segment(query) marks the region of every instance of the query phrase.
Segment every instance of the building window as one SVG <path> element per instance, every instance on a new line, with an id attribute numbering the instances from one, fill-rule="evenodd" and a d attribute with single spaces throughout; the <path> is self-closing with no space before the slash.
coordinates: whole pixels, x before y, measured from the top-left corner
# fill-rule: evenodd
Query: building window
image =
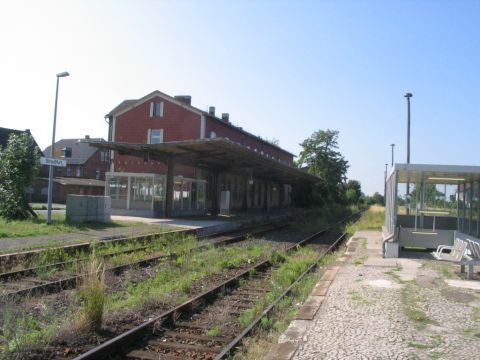
<path id="1" fill-rule="evenodd" d="M 153 102 L 151 103 L 150 112 L 150 117 L 163 117 L 163 102 Z"/>
<path id="2" fill-rule="evenodd" d="M 81 168 L 79 167 L 77 167 L 76 172 L 76 177 L 80 177 L 81 175 Z"/>
<path id="3" fill-rule="evenodd" d="M 61 150 L 61 157 L 64 158 L 71 158 L 72 156 L 72 148 L 68 147 L 66 147 Z"/>
<path id="4" fill-rule="evenodd" d="M 95 177 L 98 181 L 100 178 L 100 169 L 97 168 L 96 171 L 96 175 Z"/>
<path id="5" fill-rule="evenodd" d="M 100 152 L 101 162 L 109 162 L 109 151 L 102 151 Z"/>
<path id="6" fill-rule="evenodd" d="M 210 137 L 211 139 L 216 138 L 216 132 L 212 131 L 210 133 Z"/>
<path id="7" fill-rule="evenodd" d="M 66 176 L 72 176 L 72 172 L 70 167 L 67 167 L 66 172 Z"/>
<path id="8" fill-rule="evenodd" d="M 148 143 L 151 144 L 158 144 L 163 142 L 163 129 L 149 129 L 148 138 Z"/>

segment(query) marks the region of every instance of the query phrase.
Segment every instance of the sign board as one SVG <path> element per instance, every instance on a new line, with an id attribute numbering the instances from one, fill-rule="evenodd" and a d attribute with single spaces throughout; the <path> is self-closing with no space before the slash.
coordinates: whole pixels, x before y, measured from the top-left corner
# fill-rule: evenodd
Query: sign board
<path id="1" fill-rule="evenodd" d="M 42 165 L 46 165 L 60 167 L 66 167 L 67 163 L 66 160 L 52 158 L 40 157 L 40 162 Z"/>

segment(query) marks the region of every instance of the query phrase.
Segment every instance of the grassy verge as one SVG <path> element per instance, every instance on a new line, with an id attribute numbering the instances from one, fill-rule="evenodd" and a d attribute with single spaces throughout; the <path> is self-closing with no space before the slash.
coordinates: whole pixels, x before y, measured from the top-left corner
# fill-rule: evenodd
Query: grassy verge
<path id="1" fill-rule="evenodd" d="M 11 238 L 46 235 L 50 235 L 80 231 L 99 230 L 145 226 L 145 223 L 122 221 L 113 221 L 109 223 L 96 223 L 92 222 L 82 223 L 70 223 L 65 220 L 65 215 L 59 214 L 52 214 L 52 223 L 48 226 L 45 215 L 39 215 L 38 219 L 14 220 L 10 221 L 0 218 L 0 238 Z M 154 227 L 158 229 L 159 228 L 169 229 L 171 227 L 155 225 L 152 228 L 152 232 Z"/>
<path id="2" fill-rule="evenodd" d="M 385 211 L 384 207 L 379 206 L 375 205 L 376 206 L 371 206 L 368 210 L 364 212 L 359 220 L 354 223 L 347 225 L 346 229 L 347 233 L 352 234 L 359 230 L 380 230 L 385 221 Z"/>

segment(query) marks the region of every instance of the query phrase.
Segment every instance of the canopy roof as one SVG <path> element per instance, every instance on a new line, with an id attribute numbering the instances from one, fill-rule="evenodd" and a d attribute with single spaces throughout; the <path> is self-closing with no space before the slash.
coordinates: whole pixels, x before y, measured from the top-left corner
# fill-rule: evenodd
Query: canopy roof
<path id="1" fill-rule="evenodd" d="M 319 178 L 304 171 L 287 165 L 279 161 L 256 152 L 226 138 L 206 139 L 168 142 L 157 144 L 142 144 L 118 142 L 91 142 L 91 146 L 118 151 L 121 154 L 141 157 L 166 163 L 171 158 L 176 163 L 204 169 L 224 171 L 243 174 L 251 174 L 252 176 L 266 178 L 287 183 L 307 182 L 312 183 L 320 181 Z"/>
<path id="2" fill-rule="evenodd" d="M 480 166 L 452 165 L 419 164 L 395 164 L 391 172 L 390 176 L 396 171 L 398 183 L 405 183 L 409 182 L 414 183 L 419 183 L 423 181 L 426 183 L 441 184 L 456 184 L 474 181 L 480 181 Z"/>

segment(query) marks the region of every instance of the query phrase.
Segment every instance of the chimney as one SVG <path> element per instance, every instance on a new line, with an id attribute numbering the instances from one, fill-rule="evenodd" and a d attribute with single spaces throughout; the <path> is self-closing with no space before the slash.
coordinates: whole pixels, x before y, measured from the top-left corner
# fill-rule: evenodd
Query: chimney
<path id="1" fill-rule="evenodd" d="M 178 95 L 174 96 L 175 99 L 189 106 L 191 106 L 191 99 L 192 99 L 190 95 Z"/>
<path id="2" fill-rule="evenodd" d="M 222 113 L 221 117 L 223 121 L 227 122 L 228 124 L 229 120 L 229 113 Z"/>
<path id="3" fill-rule="evenodd" d="M 215 108 L 214 106 L 210 106 L 209 109 L 209 115 L 214 116 L 215 116 Z"/>
<path id="4" fill-rule="evenodd" d="M 85 140 L 89 140 L 90 139 L 90 135 L 85 135 Z"/>

